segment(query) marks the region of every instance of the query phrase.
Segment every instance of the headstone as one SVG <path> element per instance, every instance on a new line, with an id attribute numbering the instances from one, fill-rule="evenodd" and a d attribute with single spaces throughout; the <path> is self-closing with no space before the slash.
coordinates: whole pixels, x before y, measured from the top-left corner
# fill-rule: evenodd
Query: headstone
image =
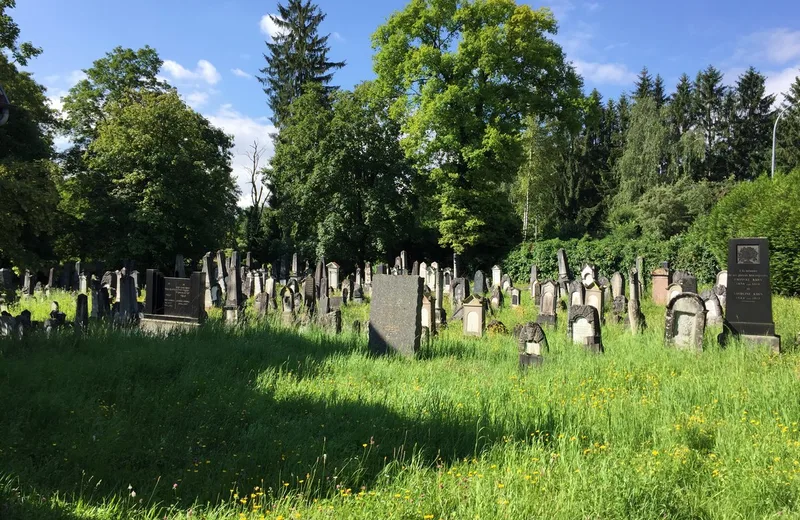
<path id="1" fill-rule="evenodd" d="M 598 353 L 603 353 L 600 320 L 597 311 L 594 307 L 586 305 L 572 305 L 569 310 L 568 337 L 574 343 L 579 344 L 591 352 Z"/>
<path id="2" fill-rule="evenodd" d="M 420 276 L 420 266 L 418 261 L 416 261 L 412 264 L 411 275 L 414 276 Z"/>
<path id="3" fill-rule="evenodd" d="M 110 316 L 111 308 L 108 287 L 92 288 L 92 306 L 91 317 L 95 319 L 102 320 Z"/>
<path id="4" fill-rule="evenodd" d="M 329 284 L 331 289 L 335 290 L 339 288 L 340 284 L 340 266 L 335 262 L 330 262 L 327 266 L 327 276 Z"/>
<path id="5" fill-rule="evenodd" d="M 185 261 L 183 255 L 177 253 L 175 261 L 175 267 L 173 273 L 173 277 L 180 278 L 186 278 L 185 267 Z"/>
<path id="6" fill-rule="evenodd" d="M 532 289 L 534 282 L 538 281 L 538 266 L 534 264 L 532 264 L 530 269 L 529 284 L 529 289 L 533 290 Z M 532 292 L 532 296 L 533 298 L 533 294 Z"/>
<path id="7" fill-rule="evenodd" d="M 57 280 L 56 276 L 55 275 L 55 268 L 50 268 L 49 272 L 47 285 L 48 289 L 52 289 L 56 288 Z"/>
<path id="8" fill-rule="evenodd" d="M 125 274 L 121 272 L 120 278 L 120 286 L 118 299 L 119 303 L 119 307 L 117 319 L 121 324 L 126 324 L 138 321 L 139 308 L 138 307 L 136 286 L 135 281 L 132 276 Z"/>
<path id="9" fill-rule="evenodd" d="M 442 305 L 444 292 L 444 285 L 443 281 L 444 277 L 444 272 L 437 268 L 435 275 L 436 276 L 434 292 L 434 321 L 437 329 L 447 326 L 446 315 Z"/>
<path id="10" fill-rule="evenodd" d="M 512 287 L 513 285 L 510 277 L 508 274 L 504 274 L 501 279 L 501 287 L 503 292 L 508 293 Z"/>
<path id="11" fill-rule="evenodd" d="M 473 286 L 473 294 L 482 295 L 486 294 L 486 286 L 485 277 L 482 271 L 479 270 L 475 272 Z"/>
<path id="12" fill-rule="evenodd" d="M 299 267 L 298 254 L 295 252 L 292 256 L 291 267 L 290 276 L 293 277 L 297 277 L 299 274 Z"/>
<path id="13" fill-rule="evenodd" d="M 216 264 L 217 285 L 222 294 L 219 296 L 220 304 L 223 304 L 222 299 L 227 292 L 227 278 L 228 276 L 227 263 L 224 252 L 222 250 L 218 250 L 216 254 Z"/>
<path id="14" fill-rule="evenodd" d="M 603 322 L 604 306 L 604 291 L 599 287 L 597 283 L 592 284 L 586 288 L 585 295 L 585 304 L 594 307 L 597 311 L 601 323 Z"/>
<path id="15" fill-rule="evenodd" d="M 582 282 L 576 280 L 569 283 L 568 288 L 568 305 L 573 306 L 580 305 L 584 305 L 584 292 L 585 290 Z"/>
<path id="16" fill-rule="evenodd" d="M 620 272 L 616 272 L 612 274 L 611 281 L 611 291 L 614 298 L 625 295 L 624 278 Z"/>
<path id="17" fill-rule="evenodd" d="M 581 281 L 584 287 L 587 288 L 595 283 L 596 279 L 596 274 L 594 266 L 589 264 L 585 264 L 581 271 Z"/>
<path id="18" fill-rule="evenodd" d="M 557 255 L 559 276 L 557 281 L 562 291 L 566 292 L 567 286 L 571 278 L 571 274 L 569 268 L 566 253 L 563 248 L 558 250 Z"/>
<path id="19" fill-rule="evenodd" d="M 418 274 L 424 281 L 427 285 L 428 267 L 427 263 L 423 261 L 419 265 L 419 270 Z"/>
<path id="20" fill-rule="evenodd" d="M 676 283 L 681 285 L 683 292 L 697 293 L 697 281 L 696 277 L 687 271 L 677 271 L 673 274 L 672 283 L 674 284 Z"/>
<path id="21" fill-rule="evenodd" d="M 246 266 L 248 270 L 252 270 L 256 268 L 252 257 L 252 253 L 249 251 L 247 252 L 246 252 L 244 265 Z"/>
<path id="22" fill-rule="evenodd" d="M 85 294 L 79 294 L 76 301 L 75 330 L 84 332 L 88 329 L 89 317 L 88 296 Z"/>
<path id="23" fill-rule="evenodd" d="M 490 304 L 493 309 L 498 309 L 502 308 L 504 299 L 503 292 L 500 285 L 493 285 L 491 294 L 490 299 Z"/>
<path id="24" fill-rule="evenodd" d="M 460 273 L 461 273 L 460 258 L 458 254 L 454 252 L 453 257 L 453 271 L 452 275 L 454 279 L 459 277 Z"/>
<path id="25" fill-rule="evenodd" d="M 313 316 L 315 312 L 316 302 L 316 290 L 314 276 L 308 275 L 305 279 L 303 285 L 303 291 L 304 297 L 303 297 L 306 315 Z"/>
<path id="26" fill-rule="evenodd" d="M 165 296 L 164 277 L 157 270 L 151 269 L 146 270 L 146 282 L 145 315 L 160 315 L 164 314 L 164 300 Z"/>
<path id="27" fill-rule="evenodd" d="M 517 338 L 519 350 L 519 362 L 521 367 L 537 366 L 542 364 L 543 360 L 543 354 L 548 351 L 548 343 L 543 329 L 538 323 L 528 322 L 515 334 Z"/>
<path id="28" fill-rule="evenodd" d="M 723 324 L 723 313 L 721 305 L 716 293 L 712 290 L 706 290 L 702 292 L 700 296 L 704 303 L 706 311 L 706 322 L 707 326 L 718 326 Z"/>
<path id="29" fill-rule="evenodd" d="M 728 273 L 727 269 L 719 272 L 716 276 L 716 285 L 727 287 L 728 281 Z"/>
<path id="30" fill-rule="evenodd" d="M 395 276 L 401 274 L 403 274 L 402 260 L 400 256 L 395 257 L 395 261 L 393 269 L 393 273 Z"/>
<path id="31" fill-rule="evenodd" d="M 674 283 L 669 285 L 667 289 L 668 297 L 668 302 L 680 294 L 690 291 L 685 291 L 683 286 L 678 283 Z"/>
<path id="32" fill-rule="evenodd" d="M 639 280 L 639 273 L 636 268 L 631 268 L 629 275 L 629 286 L 630 298 L 628 301 L 628 315 L 626 319 L 631 331 L 634 335 L 642 332 L 645 327 L 645 319 L 640 307 L 640 289 L 642 284 Z"/>
<path id="33" fill-rule="evenodd" d="M 225 320 L 230 323 L 237 323 L 243 316 L 244 298 L 241 289 L 241 281 L 240 260 L 238 251 L 233 251 L 231 255 L 231 267 L 229 275 L 229 284 L 227 289 L 225 307 L 224 305 Z"/>
<path id="34" fill-rule="evenodd" d="M 627 311 L 628 303 L 627 298 L 623 295 L 614 298 L 612 308 L 612 318 L 613 322 L 618 324 L 623 323 Z"/>
<path id="35" fill-rule="evenodd" d="M 668 346 L 674 346 L 680 349 L 703 351 L 703 340 L 706 323 L 706 309 L 703 301 L 697 294 L 685 292 L 677 295 L 670 300 L 667 306 L 665 326 L 665 341 Z"/>
<path id="36" fill-rule="evenodd" d="M 521 304 L 521 291 L 517 288 L 511 288 L 511 306 L 512 308 L 516 308 L 520 306 Z"/>
<path id="37" fill-rule="evenodd" d="M 23 278 L 23 283 L 21 292 L 23 297 L 29 297 L 33 295 L 33 290 L 34 286 L 32 277 L 29 270 L 26 269 Z"/>
<path id="38" fill-rule="evenodd" d="M 353 293 L 353 303 L 358 304 L 363 304 L 364 300 L 364 294 L 362 285 L 359 284 L 354 286 Z"/>
<path id="39" fill-rule="evenodd" d="M 211 309 L 215 304 L 214 300 L 212 297 L 212 288 L 216 281 L 216 277 L 214 271 L 214 267 L 210 251 L 203 256 L 203 264 L 202 271 L 204 278 L 205 291 L 204 292 L 204 306 L 206 310 Z"/>
<path id="40" fill-rule="evenodd" d="M 772 296 L 770 280 L 770 256 L 769 243 L 766 238 L 743 238 L 729 240 L 728 267 L 728 276 L 726 294 L 725 324 L 726 334 L 741 338 L 746 341 L 769 346 L 776 353 L 780 352 L 780 337 L 775 335 L 775 327 L 772 314 Z"/>
<path id="41" fill-rule="evenodd" d="M 640 300 L 644 296 L 645 292 L 645 281 L 644 258 L 641 256 L 637 256 L 636 261 L 635 267 L 637 271 L 638 275 L 638 280 L 639 290 L 638 292 Z"/>
<path id="42" fill-rule="evenodd" d="M 723 310 L 726 309 L 727 297 L 727 286 L 721 285 L 715 285 L 712 289 L 715 293 L 720 302 L 720 304 Z"/>
<path id="43" fill-rule="evenodd" d="M 541 291 L 541 297 L 540 312 L 537 321 L 540 324 L 555 327 L 557 321 L 558 287 L 555 282 L 551 280 L 547 280 L 542 284 Z"/>
<path id="44" fill-rule="evenodd" d="M 254 308 L 256 315 L 260 318 L 267 316 L 269 308 L 269 294 L 263 292 L 256 295 L 255 299 Z"/>
<path id="45" fill-rule="evenodd" d="M 325 271 L 326 268 L 320 259 L 316 265 L 314 277 L 315 281 L 315 285 L 317 292 L 317 298 L 319 298 L 320 294 L 321 281 L 323 277 L 327 274 Z"/>
<path id="46" fill-rule="evenodd" d="M 378 264 L 376 267 L 376 274 L 379 275 L 388 275 L 390 274 L 388 268 L 389 267 L 385 264 Z"/>
<path id="47" fill-rule="evenodd" d="M 454 309 L 460 307 L 465 299 L 471 294 L 468 280 L 464 278 L 455 278 L 452 283 L 452 305 Z"/>
<path id="48" fill-rule="evenodd" d="M 70 291 L 72 282 L 72 273 L 74 266 L 68 262 L 62 266 L 59 286 L 66 291 Z"/>
<path id="49" fill-rule="evenodd" d="M 82 264 L 80 260 L 77 260 L 74 265 L 74 269 L 72 272 L 72 278 L 71 283 L 70 290 L 75 291 L 79 291 L 79 279 L 80 275 L 83 271 L 82 268 Z M 132 270 L 128 270 L 128 274 L 132 272 Z"/>
<path id="50" fill-rule="evenodd" d="M 496 265 L 492 267 L 492 287 L 501 286 L 502 280 L 502 269 Z"/>
<path id="51" fill-rule="evenodd" d="M 453 278 L 452 273 L 452 269 L 448 267 L 449 268 L 444 268 L 443 273 L 442 279 L 443 287 L 443 292 L 450 294 L 451 290 L 452 282 Z"/>
<path id="52" fill-rule="evenodd" d="M 433 336 L 436 332 L 434 302 L 434 297 L 430 292 L 426 286 L 423 291 L 423 296 L 421 310 L 421 325 L 423 329 L 427 329 L 429 335 Z"/>
<path id="53" fill-rule="evenodd" d="M 651 273 L 652 283 L 652 300 L 657 305 L 666 305 L 669 300 L 669 293 L 668 289 L 670 284 L 670 274 L 668 270 L 662 267 L 656 269 Z"/>
<path id="54" fill-rule="evenodd" d="M 0 303 L 13 303 L 16 299 L 16 289 L 14 286 L 14 278 L 13 273 L 9 268 L 0 269 Z"/>
<path id="55" fill-rule="evenodd" d="M 407 254 L 405 250 L 403 250 L 400 254 L 402 275 L 403 274 L 404 275 L 408 274 L 409 264 Z"/>
<path id="56" fill-rule="evenodd" d="M 279 270 L 278 277 L 281 284 L 285 284 L 290 276 L 289 272 L 290 268 L 289 264 L 290 260 L 288 257 L 288 252 L 280 257 Z"/>
<path id="57" fill-rule="evenodd" d="M 88 294 L 88 280 L 86 274 L 81 274 L 79 277 L 79 281 L 78 290 L 81 294 Z"/>
<path id="58" fill-rule="evenodd" d="M 465 299 L 462 306 L 463 319 L 463 334 L 466 336 L 475 336 L 479 337 L 483 335 L 486 305 L 482 297 L 476 294 L 472 294 Z"/>
<path id="59" fill-rule="evenodd" d="M 391 351 L 410 357 L 414 356 L 419 348 L 422 333 L 421 316 L 423 293 L 423 279 L 411 276 L 393 277 L 378 275 L 373 278 L 373 288 L 369 327 L 369 347 L 374 354 L 385 354 Z"/>
<path id="60" fill-rule="evenodd" d="M 285 324 L 291 324 L 294 322 L 295 302 L 294 294 L 291 288 L 285 285 L 280 292 L 281 301 L 282 319 Z"/>

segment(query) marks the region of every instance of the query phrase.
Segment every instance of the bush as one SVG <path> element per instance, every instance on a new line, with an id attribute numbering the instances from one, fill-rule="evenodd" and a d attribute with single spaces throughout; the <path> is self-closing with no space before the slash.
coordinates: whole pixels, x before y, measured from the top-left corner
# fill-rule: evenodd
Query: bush
<path id="1" fill-rule="evenodd" d="M 714 208 L 708 218 L 695 224 L 696 234 L 703 237 L 720 265 L 727 265 L 728 239 L 742 237 L 767 237 L 770 243 L 772 288 L 775 293 L 789 296 L 800 294 L 800 206 L 800 169 L 786 175 L 777 175 L 774 180 L 764 176 L 752 182 L 743 182 L 731 190 Z"/>

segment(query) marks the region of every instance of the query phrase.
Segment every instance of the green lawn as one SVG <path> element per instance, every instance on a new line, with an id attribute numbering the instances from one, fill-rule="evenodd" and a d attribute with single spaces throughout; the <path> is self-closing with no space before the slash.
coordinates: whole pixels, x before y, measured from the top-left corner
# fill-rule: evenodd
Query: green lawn
<path id="1" fill-rule="evenodd" d="M 423 347 L 416 360 L 369 357 L 366 335 L 351 335 L 351 321 L 368 317 L 368 306 L 346 308 L 343 336 L 285 329 L 271 321 L 229 329 L 213 320 L 197 333 L 160 339 L 96 328 L 87 338 L 66 334 L 47 339 L 33 334 L 20 342 L 0 341 L 0 519 L 203 518 L 456 519 L 533 518 L 748 518 L 800 516 L 800 357 L 792 347 L 800 325 L 800 300 L 775 298 L 775 320 L 788 352 L 777 356 L 736 343 L 723 350 L 712 344 L 715 331 L 709 331 L 707 350 L 700 355 L 663 348 L 664 309 L 645 304 L 649 330 L 637 338 L 610 324 L 602 330 L 606 354 L 593 356 L 566 342 L 566 312 L 561 312 L 558 330 L 547 331 L 551 349 L 543 367 L 520 373 L 515 342 L 509 335 L 463 340 L 459 321 Z M 497 317 L 509 327 L 536 317 L 528 297 L 522 309 L 504 309 Z M 28 302 L 38 320 L 49 311 L 47 303 Z"/>

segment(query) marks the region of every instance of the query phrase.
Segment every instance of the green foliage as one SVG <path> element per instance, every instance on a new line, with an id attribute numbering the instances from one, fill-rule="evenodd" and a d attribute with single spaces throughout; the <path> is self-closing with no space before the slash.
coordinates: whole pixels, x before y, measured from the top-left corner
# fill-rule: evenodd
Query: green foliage
<path id="1" fill-rule="evenodd" d="M 7 60 L 9 56 L 17 63 L 23 67 L 27 65 L 28 60 L 41 54 L 42 50 L 35 47 L 29 42 L 18 43 L 20 30 L 7 11 L 16 7 L 16 0 L 0 0 L 0 51 L 6 51 L 2 53 L 2 58 Z M 0 76 L 5 81 L 7 76 Z"/>
<path id="2" fill-rule="evenodd" d="M 800 235 L 797 231 L 800 227 L 800 169 L 786 175 L 776 175 L 774 181 L 765 175 L 754 181 L 737 184 L 717 205 L 706 220 L 696 224 L 705 238 L 707 246 L 712 251 L 720 265 L 727 265 L 728 240 L 732 238 L 755 237 L 766 237 L 770 240 L 771 262 L 771 279 L 773 290 L 779 294 L 790 295 L 800 294 L 800 279 L 797 275 L 800 270 Z"/>
<path id="3" fill-rule="evenodd" d="M 799 74 L 786 94 L 780 110 L 785 110 L 784 115 L 778 123 L 777 136 L 776 169 L 785 172 L 800 168 L 800 76 Z"/>
<path id="4" fill-rule="evenodd" d="M 432 196 L 439 206 L 440 244 L 460 253 L 491 241 L 497 202 L 505 192 L 505 186 L 512 183 L 521 159 L 519 134 L 525 117 L 532 114 L 544 118 L 578 97 L 579 80 L 565 60 L 562 49 L 546 36 L 556 31 L 556 22 L 549 9 L 535 11 L 526 5 L 518 5 L 512 0 L 481 0 L 458 2 L 447 0 L 412 0 L 404 9 L 395 13 L 373 34 L 374 62 L 378 85 L 383 95 L 393 100 L 392 113 L 402 124 L 403 147 L 420 171 L 430 176 Z"/>
<path id="5" fill-rule="evenodd" d="M 281 129 L 293 102 L 301 96 L 309 83 L 319 87 L 328 95 L 336 89 L 327 85 L 332 81 L 334 71 L 343 67 L 345 62 L 331 62 L 327 56 L 330 49 L 328 45 L 329 36 L 318 35 L 319 27 L 327 16 L 310 0 L 288 0 L 288 4 L 278 3 L 278 15 L 268 15 L 279 30 L 266 45 L 269 53 L 264 55 L 267 65 L 259 71 L 263 76 L 259 78 L 269 99 L 269 105 L 273 113 L 272 122 Z"/>

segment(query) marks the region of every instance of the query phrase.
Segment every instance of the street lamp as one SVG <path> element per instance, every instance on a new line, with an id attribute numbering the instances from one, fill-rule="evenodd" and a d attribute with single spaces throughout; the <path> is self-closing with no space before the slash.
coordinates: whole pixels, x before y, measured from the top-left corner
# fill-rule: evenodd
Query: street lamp
<path id="1" fill-rule="evenodd" d="M 10 107 L 11 105 L 7 96 L 4 91 L 2 86 L 0 84 L 0 126 L 4 125 L 7 121 L 9 117 L 10 113 Z"/>
<path id="2" fill-rule="evenodd" d="M 773 132 L 772 160 L 771 167 L 771 180 L 774 179 L 775 166 L 776 160 L 776 135 L 778 123 L 780 119 L 783 115 L 792 105 L 788 105 L 783 108 L 776 119 Z"/>

